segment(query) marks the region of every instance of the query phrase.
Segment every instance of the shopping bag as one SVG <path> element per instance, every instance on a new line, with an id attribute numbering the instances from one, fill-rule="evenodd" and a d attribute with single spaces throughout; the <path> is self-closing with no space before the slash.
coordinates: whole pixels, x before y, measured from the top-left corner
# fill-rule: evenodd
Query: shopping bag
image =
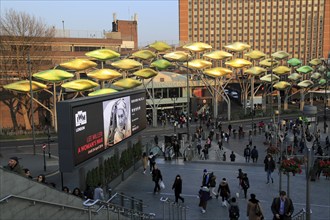
<path id="1" fill-rule="evenodd" d="M 159 184 L 161 189 L 165 189 L 165 185 L 163 181 L 159 181 L 161 182 Z"/>

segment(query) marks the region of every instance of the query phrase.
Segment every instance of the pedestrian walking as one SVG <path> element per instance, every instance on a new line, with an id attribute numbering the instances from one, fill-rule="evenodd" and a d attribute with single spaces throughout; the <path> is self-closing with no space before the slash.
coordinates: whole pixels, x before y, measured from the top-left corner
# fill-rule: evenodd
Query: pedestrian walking
<path id="1" fill-rule="evenodd" d="M 180 199 L 184 204 L 184 198 L 180 195 L 182 192 L 182 180 L 180 175 L 177 175 L 172 186 L 172 190 L 174 190 L 175 198 L 175 202 L 178 203 L 178 199 Z"/>
<path id="2" fill-rule="evenodd" d="M 258 161 L 258 149 L 257 151 L 256 147 L 255 145 L 251 151 L 251 156 L 253 163 L 257 163 Z"/>
<path id="3" fill-rule="evenodd" d="M 237 177 L 239 181 L 239 187 L 243 186 L 242 185 L 242 181 L 244 174 L 241 168 L 239 169 L 238 170 L 238 176 Z"/>
<path id="4" fill-rule="evenodd" d="M 244 197 L 246 200 L 247 196 L 247 191 L 250 187 L 249 178 L 248 180 L 247 173 L 244 173 L 243 176 L 241 183 L 241 186 L 244 192 Z"/>
<path id="5" fill-rule="evenodd" d="M 207 160 L 208 158 L 208 148 L 206 144 L 205 145 L 203 151 L 202 149 L 203 155 L 204 158 L 202 159 Z"/>
<path id="6" fill-rule="evenodd" d="M 150 169 L 150 174 L 151 174 L 154 168 L 156 163 L 155 158 L 155 154 L 154 156 L 153 152 L 150 152 L 149 156 L 148 157 Z"/>
<path id="7" fill-rule="evenodd" d="M 230 158 L 231 162 L 235 162 L 236 155 L 235 154 L 233 150 L 230 155 Z"/>
<path id="8" fill-rule="evenodd" d="M 210 175 L 210 173 L 208 173 L 207 169 L 204 169 L 203 172 L 202 182 L 202 186 L 204 186 L 209 187 Z"/>
<path id="9" fill-rule="evenodd" d="M 97 187 L 94 189 L 93 198 L 95 200 L 105 200 L 104 194 L 101 183 L 98 183 Z"/>
<path id="10" fill-rule="evenodd" d="M 211 199 L 212 198 L 214 194 L 215 197 L 217 194 L 216 190 L 215 192 L 216 184 L 216 177 L 212 171 L 210 174 L 209 182 L 208 186 L 209 184 L 210 194 Z"/>
<path id="11" fill-rule="evenodd" d="M 25 173 L 23 169 L 19 163 L 19 161 L 18 157 L 14 156 L 15 157 L 10 157 L 8 163 L 8 165 L 4 167 L 4 168 L 8 170 L 25 176 Z"/>
<path id="12" fill-rule="evenodd" d="M 226 179 L 227 178 L 223 178 L 219 185 L 218 190 L 218 195 L 220 195 L 222 199 L 222 206 L 227 206 L 227 201 L 229 197 L 230 199 L 230 189 Z M 217 197 L 218 199 L 218 196 Z"/>
<path id="13" fill-rule="evenodd" d="M 250 145 L 246 145 L 246 149 L 245 147 L 244 152 L 244 153 L 245 160 L 248 164 L 250 160 L 250 154 L 251 150 L 249 146 Z"/>
<path id="14" fill-rule="evenodd" d="M 146 172 L 148 164 L 148 157 L 146 152 L 144 152 L 142 156 L 143 171 L 144 174 L 146 174 Z"/>
<path id="15" fill-rule="evenodd" d="M 264 219 L 263 211 L 261 205 L 260 206 L 260 201 L 257 199 L 255 194 L 250 194 L 250 198 L 247 205 L 247 214 L 248 220 L 260 220 Z"/>
<path id="16" fill-rule="evenodd" d="M 264 167 L 267 174 L 267 180 L 266 184 L 268 184 L 271 178 L 272 184 L 274 181 L 272 177 L 272 173 L 274 172 L 275 168 L 276 165 L 274 160 L 272 156 L 270 155 L 272 154 L 269 154 L 265 157 L 264 162 Z"/>
<path id="17" fill-rule="evenodd" d="M 153 192 L 154 192 L 155 195 L 156 193 L 157 192 L 159 193 L 161 189 L 159 184 L 161 180 L 162 182 L 163 180 L 161 172 L 155 164 L 153 171 L 152 172 L 152 182 L 153 180 L 155 184 Z"/>
<path id="18" fill-rule="evenodd" d="M 154 139 L 155 145 L 158 146 L 158 136 L 156 135 L 155 134 Z"/>
<path id="19" fill-rule="evenodd" d="M 229 204 L 228 213 L 229 211 L 229 219 L 232 220 L 238 220 L 240 215 L 240 212 L 238 204 L 235 197 L 234 197 L 230 199 Z"/>
<path id="20" fill-rule="evenodd" d="M 274 198 L 271 207 L 272 212 L 274 216 L 273 220 L 274 219 L 275 220 L 279 219 L 280 220 L 291 220 L 291 217 L 294 211 L 294 207 L 291 199 L 287 197 L 286 193 L 285 191 L 281 191 L 280 194 L 280 196 L 276 198 Z"/>
<path id="21" fill-rule="evenodd" d="M 202 145 L 201 142 L 201 138 L 197 138 L 197 145 L 198 155 L 200 155 L 202 146 L 200 145 Z"/>
<path id="22" fill-rule="evenodd" d="M 199 207 L 201 207 L 201 212 L 204 213 L 206 212 L 207 203 L 210 197 L 210 191 L 208 187 L 204 186 L 202 186 L 199 191 L 199 199 L 200 199 L 199 203 Z"/>
<path id="23" fill-rule="evenodd" d="M 223 150 L 223 145 L 222 138 L 219 138 L 218 142 L 218 146 L 220 151 Z"/>

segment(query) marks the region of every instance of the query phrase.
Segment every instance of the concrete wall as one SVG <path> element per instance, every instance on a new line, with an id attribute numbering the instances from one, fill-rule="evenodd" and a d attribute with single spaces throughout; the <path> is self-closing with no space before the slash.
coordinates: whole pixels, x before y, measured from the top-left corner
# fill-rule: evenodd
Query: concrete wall
<path id="1" fill-rule="evenodd" d="M 78 219 L 91 219 L 95 220 L 102 219 L 118 219 L 118 214 L 111 212 L 109 216 L 107 215 L 107 211 L 103 210 L 96 214 L 92 214 L 90 218 L 88 211 L 79 210 L 68 208 L 64 208 L 59 206 L 37 202 L 28 201 L 14 198 L 10 198 L 5 202 L 0 203 L 0 220 L 10 219 L 12 220 L 25 219 L 46 220 L 57 219 L 72 219 L 70 220 Z M 26 197 L 49 202 L 72 206 L 78 208 L 84 208 L 82 204 L 83 200 L 71 195 L 37 182 L 11 172 L 8 172 L 0 168 L 0 199 L 1 199 L 9 195 L 14 195 Z M 129 219 L 122 216 L 120 216 L 120 219 Z"/>

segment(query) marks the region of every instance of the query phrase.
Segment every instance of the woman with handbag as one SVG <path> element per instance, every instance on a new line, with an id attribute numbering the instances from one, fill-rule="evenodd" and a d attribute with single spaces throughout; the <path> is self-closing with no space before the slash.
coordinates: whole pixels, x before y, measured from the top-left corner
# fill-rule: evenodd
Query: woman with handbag
<path id="1" fill-rule="evenodd" d="M 249 220 L 263 220 L 264 218 L 262 209 L 260 203 L 260 201 L 256 199 L 256 195 L 254 194 L 250 194 L 250 198 L 247 205 L 247 216 Z"/>

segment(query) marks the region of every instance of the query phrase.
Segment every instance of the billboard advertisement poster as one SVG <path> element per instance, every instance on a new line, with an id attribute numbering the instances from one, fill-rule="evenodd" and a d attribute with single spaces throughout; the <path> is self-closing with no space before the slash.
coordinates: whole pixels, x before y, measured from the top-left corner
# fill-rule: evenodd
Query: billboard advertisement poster
<path id="1" fill-rule="evenodd" d="M 101 153 L 110 148 L 129 138 L 133 135 L 146 128 L 146 107 L 145 92 L 138 91 L 132 92 L 123 92 L 123 94 L 112 95 L 100 97 L 90 97 L 73 100 L 69 100 L 58 103 L 58 129 L 60 169 L 63 172 L 70 172 L 76 167 L 89 160 L 94 158 Z"/>
<path id="2" fill-rule="evenodd" d="M 131 136 L 131 112 L 130 97 L 129 96 L 121 98 L 103 102 L 103 112 L 104 132 L 105 146 L 110 147 L 114 145 Z"/>

